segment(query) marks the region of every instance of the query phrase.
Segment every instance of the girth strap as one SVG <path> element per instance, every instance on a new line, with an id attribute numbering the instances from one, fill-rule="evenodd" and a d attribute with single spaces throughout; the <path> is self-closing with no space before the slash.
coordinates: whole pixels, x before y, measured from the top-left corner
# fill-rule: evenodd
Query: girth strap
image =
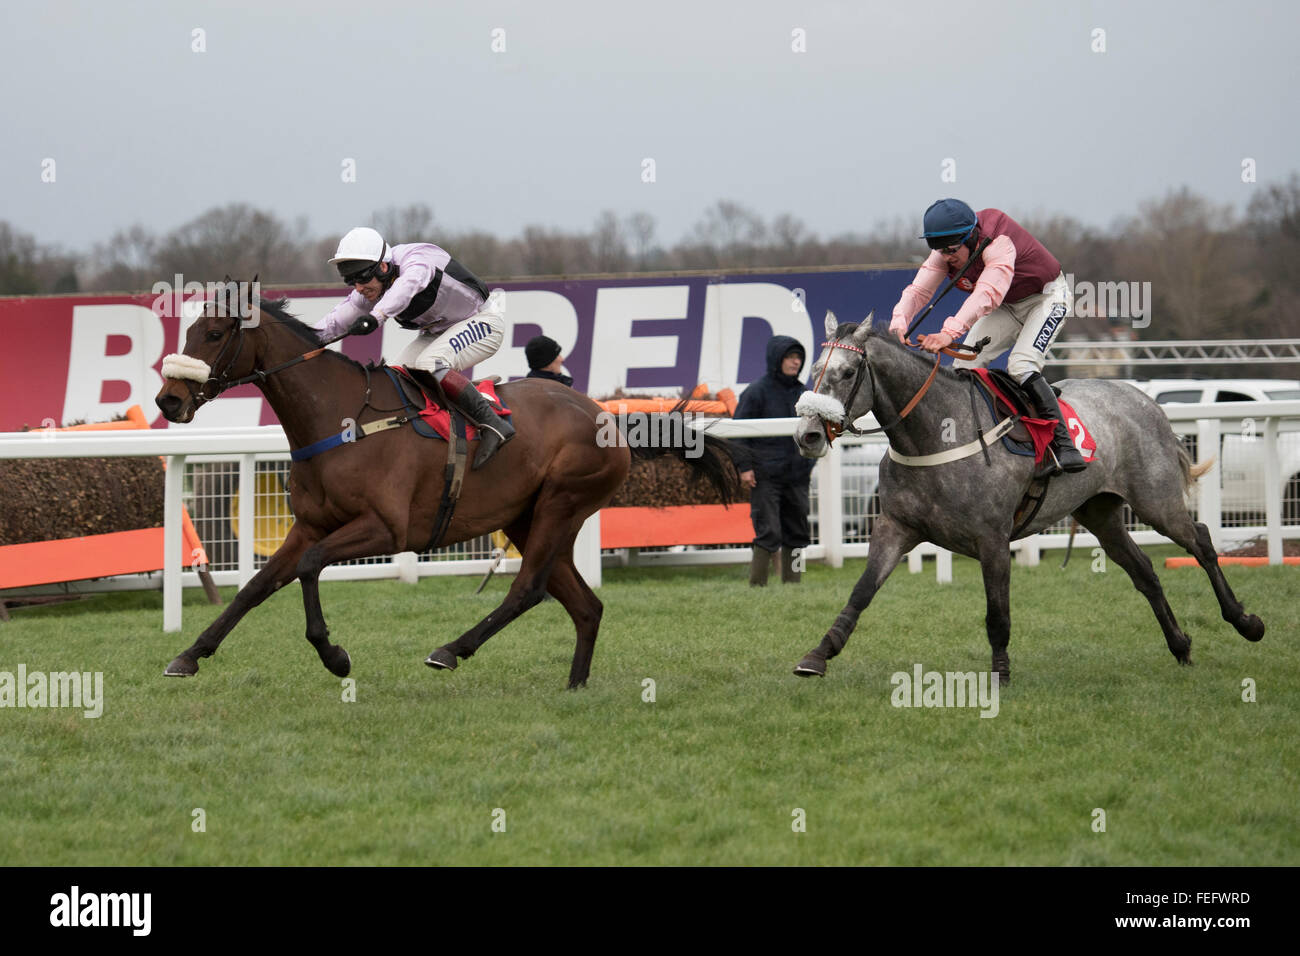
<path id="1" fill-rule="evenodd" d="M 1015 415 L 1002 420 L 994 429 L 971 442 L 954 449 L 929 455 L 919 456 L 909 456 L 898 453 L 891 445 L 889 449 L 889 455 L 892 460 L 901 464 L 916 467 L 934 466 L 960 460 L 978 453 L 995 443 L 1015 426 L 1019 419 Z"/>

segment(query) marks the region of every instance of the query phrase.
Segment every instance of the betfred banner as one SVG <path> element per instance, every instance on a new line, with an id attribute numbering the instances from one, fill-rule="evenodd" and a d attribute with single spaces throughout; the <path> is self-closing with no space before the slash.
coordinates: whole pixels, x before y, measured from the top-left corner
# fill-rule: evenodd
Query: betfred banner
<path id="1" fill-rule="evenodd" d="M 820 352 L 825 312 L 831 309 L 841 321 L 860 321 L 874 309 L 877 321 L 886 321 L 914 270 L 857 270 L 488 283 L 504 292 L 506 333 L 499 353 L 472 370 L 475 377 L 522 378 L 528 371 L 523 347 L 532 336 L 544 333 L 558 342 L 576 389 L 600 399 L 615 392 L 675 394 L 699 384 L 740 389 L 764 373 L 765 344 L 773 334 L 791 335 L 803 344 L 810 361 Z M 155 427 L 167 426 L 153 401 L 162 384 L 160 369 L 163 356 L 180 351 L 202 294 L 156 295 L 25 297 L 0 299 L 0 430 L 109 419 L 139 403 Z M 203 426 L 264 425 L 278 421 L 254 385 L 232 390 L 199 410 L 194 423 Z M 416 334 L 388 321 L 380 331 L 364 337 L 351 337 L 334 346 L 358 361 L 393 360 Z M 289 311 L 310 325 L 319 322 L 342 297 L 339 287 L 267 289 L 260 292 L 262 299 L 289 297 Z M 935 310 L 923 331 L 936 330 L 948 313 Z"/>

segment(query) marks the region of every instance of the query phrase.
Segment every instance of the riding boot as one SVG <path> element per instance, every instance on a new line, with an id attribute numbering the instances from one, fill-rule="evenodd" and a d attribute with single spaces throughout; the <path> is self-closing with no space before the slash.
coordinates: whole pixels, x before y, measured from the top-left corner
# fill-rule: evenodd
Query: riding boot
<path id="1" fill-rule="evenodd" d="M 1051 477 L 1062 472 L 1078 472 L 1086 469 L 1086 464 L 1076 447 L 1063 420 L 1057 400 L 1051 386 L 1040 372 L 1033 372 L 1020 386 L 1033 400 L 1040 417 L 1047 419 L 1055 419 L 1057 423 L 1052 442 L 1047 451 L 1051 457 L 1050 461 L 1045 461 L 1035 478 Z"/>
<path id="2" fill-rule="evenodd" d="M 461 373 L 453 369 L 448 369 L 443 372 L 439 381 L 449 400 L 454 403 L 479 430 L 479 449 L 472 466 L 475 471 L 483 466 L 499 448 L 514 437 L 516 431 L 509 422 L 496 414 L 489 403 Z"/>
<path id="3" fill-rule="evenodd" d="M 749 583 L 751 587 L 766 587 L 768 576 L 772 561 L 773 553 L 755 545 L 752 549 Z"/>
<path id="4" fill-rule="evenodd" d="M 786 547 L 781 548 L 781 577 L 783 583 L 793 583 L 798 584 L 801 580 L 801 571 L 794 570 L 794 550 Z"/>

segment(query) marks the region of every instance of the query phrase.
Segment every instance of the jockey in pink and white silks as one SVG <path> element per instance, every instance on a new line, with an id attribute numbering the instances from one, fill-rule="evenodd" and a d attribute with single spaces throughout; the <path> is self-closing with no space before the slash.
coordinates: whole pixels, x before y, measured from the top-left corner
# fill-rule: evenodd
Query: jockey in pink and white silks
<path id="1" fill-rule="evenodd" d="M 504 324 L 501 303 L 477 277 L 438 246 L 424 242 L 390 247 L 376 230 L 360 226 L 346 233 L 330 261 L 353 291 L 315 327 L 323 340 L 341 335 L 361 316 L 370 315 L 381 325 L 390 318 L 420 334 L 399 355 L 398 364 L 436 380 L 451 401 L 479 428 L 481 442 L 472 467 L 478 469 L 515 434 L 513 426 L 494 412 L 490 404 L 461 372 L 495 354 L 504 340 Z"/>
<path id="2" fill-rule="evenodd" d="M 976 213 L 964 201 L 943 198 L 930 206 L 923 217 L 923 236 L 932 251 L 893 310 L 890 329 L 902 340 L 912 319 L 946 280 L 959 274 L 979 248 L 980 254 L 957 283 L 957 289 L 971 293 L 955 315 L 948 318 L 938 333 L 920 336 L 919 344 L 933 353 L 964 337 L 972 344 L 987 336 L 991 341 L 976 358 L 954 360 L 954 368 L 984 366 L 1010 349 L 1006 370 L 1033 400 L 1041 417 L 1058 420 L 1051 448 L 1056 464 L 1049 463 L 1042 473 L 1077 472 L 1087 467 L 1063 423 L 1054 392 L 1042 373 L 1047 350 L 1058 335 L 1072 306 L 1072 294 L 1059 262 L 1038 240 L 1001 210 L 989 208 Z"/>

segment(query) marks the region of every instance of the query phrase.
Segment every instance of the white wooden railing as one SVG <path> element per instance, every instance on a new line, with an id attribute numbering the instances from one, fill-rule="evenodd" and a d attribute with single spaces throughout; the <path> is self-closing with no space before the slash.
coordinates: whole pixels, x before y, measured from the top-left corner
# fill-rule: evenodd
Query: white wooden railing
<path id="1" fill-rule="evenodd" d="M 188 457 L 211 462 L 214 456 L 236 456 L 240 462 L 238 583 L 242 586 L 254 575 L 254 456 L 288 456 L 288 441 L 279 425 L 250 428 L 190 428 L 149 431 L 0 433 L 0 458 L 164 456 L 168 462 L 165 484 L 164 617 L 164 630 L 175 631 L 181 628 L 181 588 L 199 585 L 196 574 L 182 572 L 181 505 L 184 466 Z M 1300 419 L 1300 401 L 1164 406 L 1164 410 L 1177 429 L 1194 428 L 1201 449 L 1217 449 L 1225 425 L 1238 427 L 1250 418 L 1264 446 L 1265 524 L 1258 529 L 1232 529 L 1237 534 L 1252 532 L 1266 535 L 1270 563 L 1281 563 L 1283 537 L 1300 537 L 1300 526 L 1282 526 L 1279 422 Z M 817 465 L 817 515 L 820 540 L 807 549 L 806 557 L 837 567 L 868 552 L 868 542 L 846 542 L 843 530 L 843 451 L 846 445 L 883 440 L 844 436 Z M 330 567 L 322 575 L 326 579 L 385 576 L 413 579 L 424 573 L 484 573 L 490 562 L 484 559 L 416 563 L 412 554 L 397 556 L 391 564 L 366 567 Z M 753 420 L 697 420 L 694 425 L 721 437 L 792 436 L 798 418 Z M 1220 507 L 1219 464 L 1218 460 L 1197 486 L 1198 515 L 1218 546 L 1224 539 Z M 601 573 L 599 514 L 588 521 L 575 548 L 575 562 L 591 586 L 599 586 Z M 649 555 L 651 563 L 682 563 L 748 560 L 748 548 Z M 1022 564 L 1037 564 L 1043 549 L 1064 546 L 1067 536 L 1038 534 L 1012 544 Z M 909 555 L 909 568 L 919 572 L 923 556 L 935 555 L 938 581 L 951 581 L 951 554 L 927 543 Z M 1166 541 L 1156 532 L 1140 531 L 1133 534 L 1140 545 Z M 1082 533 L 1075 537 L 1075 547 L 1095 548 L 1097 539 Z M 517 571 L 518 559 L 503 564 L 502 571 Z M 876 427 L 872 416 L 859 420 L 860 427 Z"/>

